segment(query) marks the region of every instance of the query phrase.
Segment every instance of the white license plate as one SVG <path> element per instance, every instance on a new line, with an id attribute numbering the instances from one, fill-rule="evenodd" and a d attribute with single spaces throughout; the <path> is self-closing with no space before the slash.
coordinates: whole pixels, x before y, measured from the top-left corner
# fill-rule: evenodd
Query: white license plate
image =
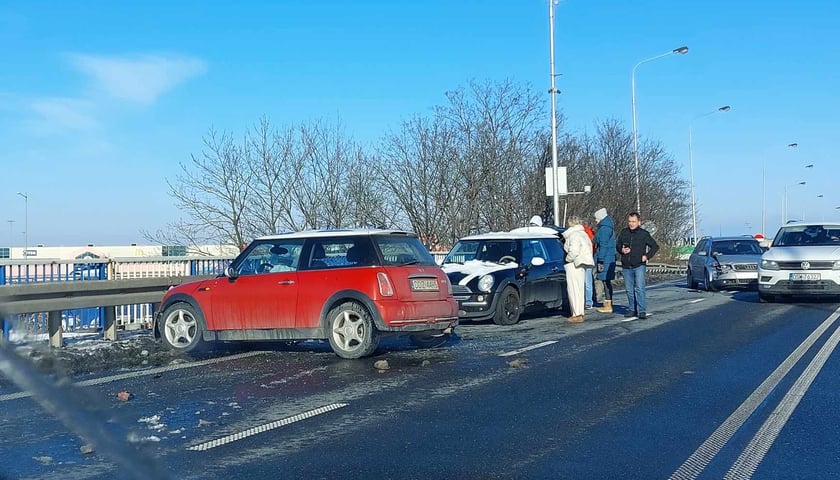
<path id="1" fill-rule="evenodd" d="M 438 283 L 437 279 L 410 279 L 412 290 L 417 291 L 438 291 L 439 289 Z"/>
<path id="2" fill-rule="evenodd" d="M 789 278 L 791 281 L 808 280 L 820 280 L 820 273 L 791 273 Z"/>

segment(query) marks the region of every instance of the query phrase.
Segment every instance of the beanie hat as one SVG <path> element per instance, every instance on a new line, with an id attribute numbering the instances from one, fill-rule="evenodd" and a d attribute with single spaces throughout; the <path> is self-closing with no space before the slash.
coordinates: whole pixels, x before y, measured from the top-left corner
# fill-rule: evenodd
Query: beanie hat
<path id="1" fill-rule="evenodd" d="M 608 214 L 607 215 L 607 211 L 605 208 L 601 208 L 594 213 L 594 218 L 599 222 L 603 220 Z"/>
<path id="2" fill-rule="evenodd" d="M 543 222 L 541 217 L 538 215 L 534 215 L 529 221 L 529 225 L 532 226 L 543 226 Z"/>

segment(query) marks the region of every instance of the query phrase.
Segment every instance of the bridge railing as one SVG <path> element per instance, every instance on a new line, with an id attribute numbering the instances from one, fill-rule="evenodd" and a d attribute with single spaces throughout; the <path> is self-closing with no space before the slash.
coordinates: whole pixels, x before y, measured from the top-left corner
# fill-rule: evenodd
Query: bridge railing
<path id="1" fill-rule="evenodd" d="M 95 297 L 104 289 L 110 288 L 108 282 L 149 279 L 161 279 L 167 286 L 200 277 L 220 275 L 234 257 L 134 257 L 123 258 L 72 260 L 0 260 L 0 301 L 19 301 L 25 297 L 32 301 L 37 299 L 25 296 L 30 289 L 51 292 L 43 300 L 59 298 L 65 286 L 54 290 L 45 289 L 42 284 L 83 284 L 74 295 Z M 109 296 L 107 304 L 89 304 L 81 305 L 77 302 L 64 304 L 28 303 L 27 311 L 15 311 L 13 316 L 5 319 L 3 332 L 4 338 L 8 339 L 12 331 L 25 335 L 47 333 L 54 334 L 50 329 L 51 322 L 57 322 L 62 332 L 83 329 L 105 329 L 112 313 L 114 328 L 131 330 L 150 325 L 155 311 L 155 304 L 166 291 L 154 288 L 150 292 L 156 301 L 146 301 L 149 297 L 138 298 L 127 296 L 117 303 Z M 14 299 L 9 296 L 13 287 L 20 287 L 15 292 Z M 112 292 L 111 296 L 116 297 L 117 293 Z M 59 297 L 49 297 L 54 294 Z"/>

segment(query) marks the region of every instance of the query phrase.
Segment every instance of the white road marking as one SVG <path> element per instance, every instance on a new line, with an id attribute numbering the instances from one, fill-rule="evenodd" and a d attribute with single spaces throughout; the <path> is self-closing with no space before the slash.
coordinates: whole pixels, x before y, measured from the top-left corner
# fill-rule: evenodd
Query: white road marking
<path id="1" fill-rule="evenodd" d="M 690 304 L 696 303 L 706 300 L 701 298 L 699 299 L 697 299 L 689 301 Z"/>
<path id="2" fill-rule="evenodd" d="M 504 357 L 516 355 L 527 351 L 539 348 L 556 343 L 558 342 L 555 340 L 551 341 L 547 341 L 536 344 L 511 351 L 499 354 L 500 357 Z"/>
<path id="3" fill-rule="evenodd" d="M 259 355 L 266 353 L 262 351 L 249 352 L 195 362 L 183 363 L 122 374 L 92 379 L 79 382 L 72 385 L 79 387 L 98 385 L 126 379 L 152 375 L 164 372 L 207 365 Z M 0 395 L 0 402 L 23 398 L 28 398 L 32 394 L 28 392 L 18 392 L 12 394 Z"/>
<path id="4" fill-rule="evenodd" d="M 781 401 L 740 455 L 725 476 L 724 480 L 743 480 L 750 479 L 783 428 L 829 357 L 840 342 L 840 329 L 836 329 Z"/>
<path id="5" fill-rule="evenodd" d="M 252 428 L 214 440 L 199 444 L 187 447 L 186 450 L 197 451 L 204 451 L 229 443 L 236 441 L 261 433 L 300 421 L 321 414 L 347 406 L 347 403 L 335 403 L 324 406 L 299 414 L 266 424 Z"/>
<path id="6" fill-rule="evenodd" d="M 632 317 L 623 318 L 621 321 L 622 322 L 627 322 L 632 321 L 638 319 L 637 315 Z"/>
<path id="7" fill-rule="evenodd" d="M 776 387 L 784 377 L 804 355 L 808 350 L 840 315 L 840 308 L 833 313 L 798 346 L 752 393 L 701 445 L 668 479 L 673 480 L 683 480 L 696 479 L 723 447 Z"/>

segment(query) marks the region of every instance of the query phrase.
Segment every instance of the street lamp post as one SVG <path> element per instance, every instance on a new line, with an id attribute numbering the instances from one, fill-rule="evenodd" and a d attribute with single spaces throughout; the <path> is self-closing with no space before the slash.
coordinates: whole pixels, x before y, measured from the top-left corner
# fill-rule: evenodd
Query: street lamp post
<path id="1" fill-rule="evenodd" d="M 790 187 L 802 185 L 806 185 L 806 181 L 800 181 L 790 185 L 786 185 L 784 188 L 784 198 L 783 207 L 784 205 L 783 214 L 783 218 L 782 225 L 786 224 L 788 220 L 788 188 Z"/>
<path id="2" fill-rule="evenodd" d="M 714 110 L 697 116 L 689 123 L 689 145 L 690 179 L 690 183 L 692 207 L 693 240 L 692 241 L 697 242 L 697 229 L 695 187 L 692 147 L 692 131 L 694 122 L 699 119 L 720 112 L 727 112 L 732 108 L 728 105 L 725 105 Z"/>
<path id="3" fill-rule="evenodd" d="M 635 74 L 638 67 L 643 64 L 648 62 L 674 54 L 684 54 L 688 52 L 688 46 L 683 46 L 656 56 L 639 61 L 633 68 L 631 74 L 631 90 L 632 112 L 633 140 L 634 165 L 635 171 L 635 184 L 636 206 L 636 212 L 641 214 L 640 203 L 640 177 L 638 159 L 638 137 L 636 115 L 635 82 Z"/>
<path id="4" fill-rule="evenodd" d="M 28 193 L 17 192 L 17 196 L 18 195 L 24 198 L 25 204 L 25 222 L 24 231 L 25 243 L 24 247 L 23 258 L 26 258 L 28 247 L 28 232 L 29 234 L 28 227 Z"/>
<path id="5" fill-rule="evenodd" d="M 559 226 L 559 188 L 557 176 L 558 176 L 557 139 L 556 104 L 556 96 L 559 92 L 556 87 L 555 61 L 554 46 L 554 12 L 555 0 L 549 0 L 550 38 L 550 88 L 548 92 L 551 96 L 551 146 L 552 168 L 553 202 L 553 214 L 555 226 Z"/>

